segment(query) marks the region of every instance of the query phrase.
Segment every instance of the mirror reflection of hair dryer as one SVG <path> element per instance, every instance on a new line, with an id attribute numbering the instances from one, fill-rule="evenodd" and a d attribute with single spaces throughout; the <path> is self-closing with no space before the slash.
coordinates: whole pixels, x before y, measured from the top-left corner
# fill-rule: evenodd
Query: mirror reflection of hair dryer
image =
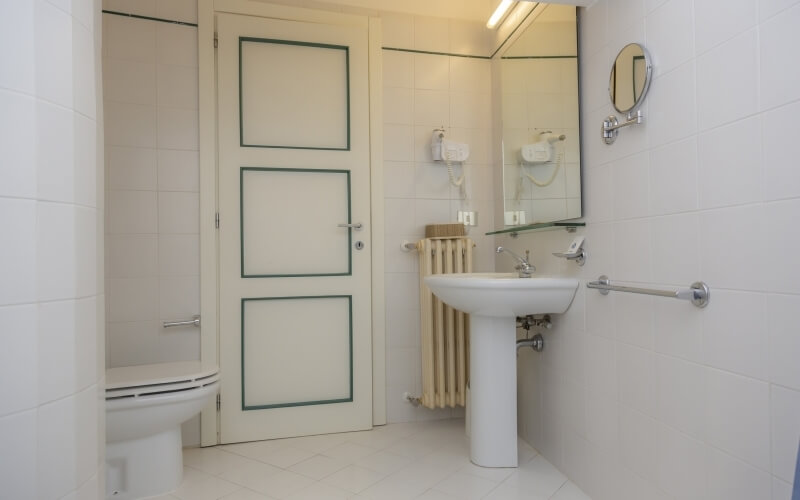
<path id="1" fill-rule="evenodd" d="M 537 164 L 552 162 L 555 155 L 554 148 L 554 144 L 558 142 L 562 142 L 566 140 L 565 134 L 555 135 L 550 131 L 545 131 L 540 133 L 536 142 L 522 146 L 520 152 L 522 161 L 526 163 Z"/>
<path id="2" fill-rule="evenodd" d="M 538 141 L 530 144 L 523 145 L 520 150 L 521 161 L 520 162 L 520 167 L 527 178 L 538 187 L 545 187 L 551 184 L 555 179 L 564 161 L 564 154 L 563 147 L 557 154 L 555 150 L 555 144 L 566 142 L 566 134 L 554 135 L 551 130 L 539 132 Z M 555 162 L 555 167 L 549 179 L 545 181 L 541 181 L 537 179 L 526 170 L 526 165 L 542 165 Z"/>

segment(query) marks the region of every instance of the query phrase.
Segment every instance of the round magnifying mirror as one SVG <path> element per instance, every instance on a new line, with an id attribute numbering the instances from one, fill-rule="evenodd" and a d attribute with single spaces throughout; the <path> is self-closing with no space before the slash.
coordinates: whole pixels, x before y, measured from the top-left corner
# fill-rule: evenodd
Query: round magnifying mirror
<path id="1" fill-rule="evenodd" d="M 610 74 L 609 91 L 614 108 L 621 113 L 630 114 L 640 105 L 648 90 L 651 81 L 652 71 L 651 59 L 644 47 L 636 43 L 632 43 L 624 46 L 616 58 Z"/>

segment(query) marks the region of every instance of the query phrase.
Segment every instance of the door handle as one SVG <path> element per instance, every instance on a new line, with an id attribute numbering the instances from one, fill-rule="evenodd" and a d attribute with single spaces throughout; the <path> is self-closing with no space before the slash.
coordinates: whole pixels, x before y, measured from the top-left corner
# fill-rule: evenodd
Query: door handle
<path id="1" fill-rule="evenodd" d="M 350 228 L 358 231 L 359 230 L 363 229 L 363 224 L 359 222 L 360 223 L 351 223 L 353 224 L 347 223 L 342 223 L 337 225 L 337 227 Z"/>

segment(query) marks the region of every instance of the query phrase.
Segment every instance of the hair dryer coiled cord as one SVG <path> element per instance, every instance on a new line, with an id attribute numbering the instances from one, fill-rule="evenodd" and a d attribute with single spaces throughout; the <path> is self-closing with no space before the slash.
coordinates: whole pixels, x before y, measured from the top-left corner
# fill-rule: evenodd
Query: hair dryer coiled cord
<path id="1" fill-rule="evenodd" d="M 456 180 L 452 164 L 451 155 L 450 151 L 444 151 L 445 162 L 447 167 L 450 180 L 451 184 L 456 187 L 460 187 L 460 193 L 462 198 L 466 198 L 466 192 L 464 183 L 465 177 L 464 173 Z"/>

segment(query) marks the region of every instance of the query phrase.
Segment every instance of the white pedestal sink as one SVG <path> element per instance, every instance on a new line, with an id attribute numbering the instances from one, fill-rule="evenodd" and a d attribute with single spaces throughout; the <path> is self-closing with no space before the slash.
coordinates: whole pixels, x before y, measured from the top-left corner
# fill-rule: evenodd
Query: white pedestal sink
<path id="1" fill-rule="evenodd" d="M 578 280 L 572 278 L 542 277 L 520 278 L 514 273 L 465 273 L 461 274 L 435 275 L 425 277 L 425 282 L 432 292 L 448 305 L 470 314 L 470 411 L 471 459 L 473 463 L 486 467 L 514 467 L 518 466 L 517 445 L 516 337 L 516 317 L 530 314 L 563 313 L 569 306 L 577 290 Z"/>

